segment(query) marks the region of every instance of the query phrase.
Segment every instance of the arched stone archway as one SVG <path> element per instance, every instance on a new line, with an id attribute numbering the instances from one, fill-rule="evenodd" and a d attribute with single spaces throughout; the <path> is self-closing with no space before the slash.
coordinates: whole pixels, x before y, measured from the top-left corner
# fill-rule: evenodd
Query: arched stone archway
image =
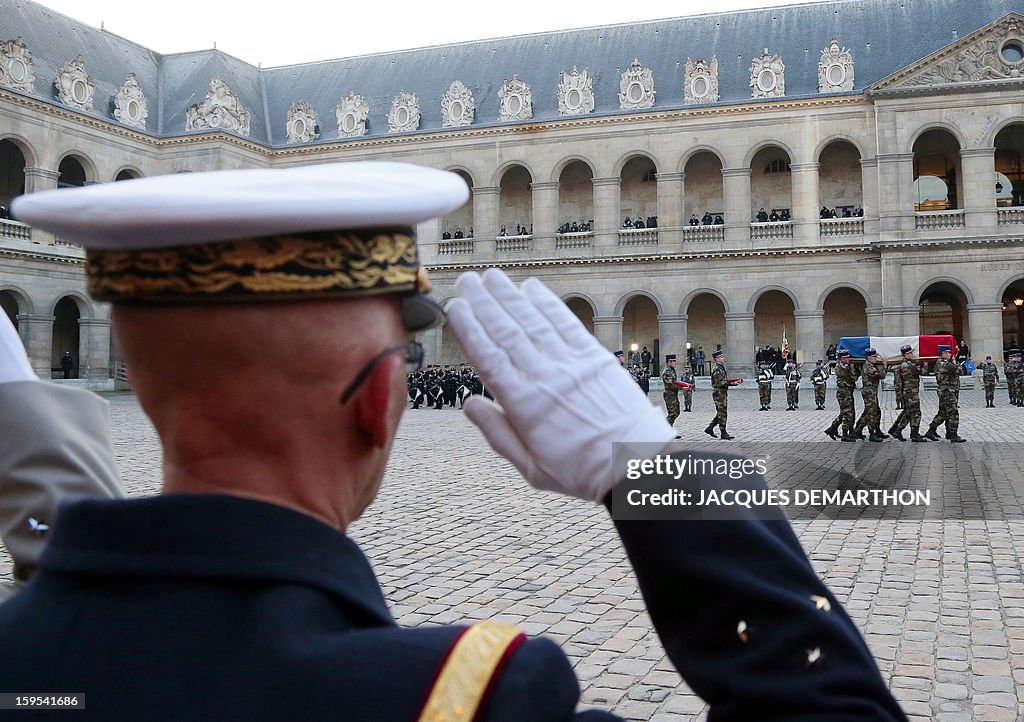
<path id="1" fill-rule="evenodd" d="M 589 333 L 594 334 L 595 328 L 594 322 L 595 310 L 588 301 L 579 296 L 575 296 L 564 300 L 567 306 L 580 320 L 586 328 Z"/>
<path id="2" fill-rule="evenodd" d="M 17 297 L 14 293 L 8 290 L 0 290 L 0 307 L 8 317 L 15 329 L 18 329 L 19 325 L 17 316 L 22 310 Z"/>
<path id="3" fill-rule="evenodd" d="M 62 378 L 63 374 L 60 370 L 60 362 L 66 351 L 70 352 L 73 360 L 73 365 L 70 378 L 79 378 L 80 354 L 80 328 L 79 321 L 81 316 L 78 304 L 72 296 L 65 296 L 58 301 L 54 308 L 54 318 L 52 334 L 51 366 L 52 378 Z"/>
<path id="4" fill-rule="evenodd" d="M 622 339 L 629 363 L 633 355 L 638 355 L 645 345 L 655 357 L 659 352 L 659 334 L 658 307 L 652 299 L 642 294 L 637 294 L 630 298 L 623 307 Z"/>
<path id="5" fill-rule="evenodd" d="M 701 220 L 706 212 L 713 217 L 720 215 L 724 218 L 725 210 L 724 191 L 721 160 L 717 155 L 709 151 L 700 151 L 690 157 L 684 167 L 684 201 L 683 220 L 686 224 L 692 214 Z"/>
<path id="6" fill-rule="evenodd" d="M 818 159 L 819 169 L 819 206 L 835 211 L 836 217 L 843 217 L 848 213 L 851 218 L 856 210 L 863 207 L 862 172 L 860 163 L 861 159 L 860 152 L 851 142 L 843 140 L 835 140 L 824 147 Z"/>
<path id="7" fill-rule="evenodd" d="M 865 298 L 855 289 L 843 286 L 835 289 L 828 294 L 823 303 L 823 313 L 824 341 L 826 345 L 836 344 L 840 337 L 868 336 L 868 328 Z"/>
<path id="8" fill-rule="evenodd" d="M 958 209 L 963 207 L 962 202 L 963 196 L 960 145 L 956 137 L 948 130 L 937 128 L 925 132 L 918 137 L 913 146 L 914 196 L 915 211 L 922 212 Z"/>
<path id="9" fill-rule="evenodd" d="M 636 156 L 627 161 L 623 166 L 620 175 L 620 226 L 627 215 L 634 221 L 639 217 L 646 225 L 648 219 L 658 215 L 656 168 L 655 163 L 645 156 Z"/>
<path id="10" fill-rule="evenodd" d="M 469 190 L 470 196 L 464 205 L 448 214 L 444 218 L 441 225 L 442 233 L 451 238 L 467 238 L 475 235 L 473 214 L 474 210 L 473 187 L 473 182 L 468 173 L 462 170 L 452 171 L 465 182 Z"/>
<path id="11" fill-rule="evenodd" d="M 125 168 L 118 172 L 113 181 L 122 181 L 127 180 L 136 179 L 140 177 L 139 173 L 131 169 Z"/>
<path id="12" fill-rule="evenodd" d="M 918 300 L 919 306 L 919 326 L 921 335 L 952 334 L 960 344 L 969 334 L 967 307 L 969 301 L 962 289 L 952 282 L 946 281 L 939 281 L 931 284 L 923 290 Z"/>
<path id="13" fill-rule="evenodd" d="M 58 168 L 59 175 L 58 184 L 58 188 L 79 187 L 84 186 L 88 180 L 85 168 L 82 162 L 72 154 L 62 159 Z"/>
<path id="14" fill-rule="evenodd" d="M 560 229 L 568 226 L 571 233 L 573 223 L 577 223 L 577 232 L 582 224 L 589 224 L 593 228 L 594 218 L 593 170 L 583 161 L 576 160 L 569 163 L 564 167 L 559 176 L 559 191 L 557 224 Z"/>
<path id="15" fill-rule="evenodd" d="M 1008 350 L 1012 348 L 1020 349 L 1024 343 L 1024 276 L 1009 285 L 1002 294 L 1002 342 L 1004 358 Z"/>
<path id="16" fill-rule="evenodd" d="M 25 176 L 26 158 L 18 145 L 9 139 L 0 141 L 0 203 L 5 209 L 9 208 L 12 200 L 25 192 Z M 6 213 L 1 213 L 0 217 L 6 217 Z"/>
<path id="17" fill-rule="evenodd" d="M 1014 123 L 1002 129 L 995 137 L 995 159 L 996 181 L 994 189 L 997 207 L 1024 206 L 1024 156 L 1024 124 Z"/>
<path id="18" fill-rule="evenodd" d="M 798 349 L 798 344 L 794 302 L 790 296 L 783 291 L 772 289 L 761 294 L 754 305 L 754 315 L 755 345 L 762 348 L 769 346 L 782 349 L 784 333 L 788 339 L 791 350 Z"/>
<path id="19" fill-rule="evenodd" d="M 533 214 L 531 185 L 532 179 L 530 172 L 522 165 L 513 165 L 506 170 L 502 176 L 499 186 L 500 190 L 499 201 L 499 236 L 504 226 L 506 236 L 512 236 L 517 235 L 517 225 L 520 235 L 532 234 Z"/>
<path id="20" fill-rule="evenodd" d="M 769 216 L 774 212 L 782 220 L 785 214 L 791 217 L 793 208 L 792 197 L 792 186 L 791 157 L 782 147 L 770 145 L 759 150 L 752 158 L 750 182 L 752 221 L 758 221 L 757 215 L 762 207 Z"/>
<path id="21" fill-rule="evenodd" d="M 686 309 L 687 321 L 687 343 L 696 355 L 703 349 L 705 357 L 705 368 L 699 370 L 702 375 L 707 370 L 712 358 L 711 354 L 720 344 L 722 348 L 727 348 L 726 308 L 722 300 L 713 293 L 701 293 L 693 298 Z"/>

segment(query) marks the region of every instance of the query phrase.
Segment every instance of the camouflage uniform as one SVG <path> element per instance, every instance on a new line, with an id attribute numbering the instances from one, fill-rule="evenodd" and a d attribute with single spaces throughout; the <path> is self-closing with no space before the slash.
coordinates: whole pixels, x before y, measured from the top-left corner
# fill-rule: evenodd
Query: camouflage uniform
<path id="1" fill-rule="evenodd" d="M 689 389 L 682 389 L 682 391 L 684 402 L 684 412 L 691 412 L 693 391 L 692 385 Z M 686 365 L 683 369 L 680 381 L 690 384 L 694 384 L 694 377 L 693 372 L 690 366 Z"/>
<path id="2" fill-rule="evenodd" d="M 711 374 L 711 378 L 713 391 L 713 398 L 716 409 L 716 415 L 708 426 L 712 429 L 716 424 L 724 431 L 727 424 L 727 404 L 729 384 L 728 383 L 728 372 L 724 365 L 720 363 L 716 365 Z"/>
<path id="3" fill-rule="evenodd" d="M 913 430 L 918 429 L 921 421 L 920 398 L 919 399 L 921 367 L 918 362 L 911 359 L 905 359 L 897 368 L 895 372 L 895 378 L 899 380 L 903 392 L 904 400 L 903 410 L 889 431 L 892 435 L 894 430 L 899 433 L 909 424 Z"/>
<path id="4" fill-rule="evenodd" d="M 1010 405 L 1024 405 L 1024 401 L 1022 401 L 1022 381 L 1024 381 L 1024 366 L 1019 360 L 1011 359 L 1004 366 L 1004 372 L 1007 382 Z"/>
<path id="5" fill-rule="evenodd" d="M 854 394 L 856 379 L 856 372 L 853 365 L 840 362 L 835 368 L 836 384 L 836 397 L 840 410 L 838 415 L 832 424 L 832 429 L 838 429 L 841 422 L 844 436 L 852 435 L 854 424 L 856 420 Z"/>
<path id="6" fill-rule="evenodd" d="M 813 385 L 816 408 L 824 408 L 826 401 L 827 379 L 829 375 L 828 369 L 823 366 L 817 366 L 811 375 L 811 380 Z"/>
<path id="7" fill-rule="evenodd" d="M 802 376 L 796 366 L 789 368 L 786 372 L 786 384 L 787 402 L 788 408 L 795 409 L 799 402 L 799 382 Z"/>
<path id="8" fill-rule="evenodd" d="M 881 413 L 878 397 L 878 392 L 880 384 L 887 375 L 887 368 L 881 364 L 865 362 L 862 369 L 862 397 L 864 408 L 855 426 L 855 433 L 860 433 L 862 429 L 866 427 L 873 433 L 880 427 Z"/>
<path id="9" fill-rule="evenodd" d="M 680 413 L 680 409 L 678 396 L 679 388 L 675 384 L 677 377 L 675 368 L 666 364 L 661 376 L 664 385 L 663 396 L 667 413 L 668 424 L 673 425 Z"/>
<path id="10" fill-rule="evenodd" d="M 897 366 L 897 369 L 894 373 L 893 379 L 896 403 L 896 409 L 901 410 L 905 408 L 905 402 L 902 377 Z"/>
<path id="11" fill-rule="evenodd" d="M 772 381 L 774 377 L 774 371 L 768 366 L 763 366 L 759 371 L 757 380 L 759 393 L 759 398 L 762 410 L 770 406 L 772 390 Z"/>
<path id="12" fill-rule="evenodd" d="M 937 413 L 931 422 L 926 436 L 937 438 L 936 433 L 938 427 L 944 423 L 946 432 L 946 438 L 951 439 L 957 436 L 959 423 L 958 400 L 960 388 L 960 365 L 951 359 L 938 359 L 934 371 L 938 389 L 939 407 Z"/>
<path id="13" fill-rule="evenodd" d="M 994 396 L 996 385 L 999 379 L 998 367 L 992 361 L 986 361 L 980 365 L 983 375 L 983 382 L 985 393 L 986 407 L 994 407 Z"/>

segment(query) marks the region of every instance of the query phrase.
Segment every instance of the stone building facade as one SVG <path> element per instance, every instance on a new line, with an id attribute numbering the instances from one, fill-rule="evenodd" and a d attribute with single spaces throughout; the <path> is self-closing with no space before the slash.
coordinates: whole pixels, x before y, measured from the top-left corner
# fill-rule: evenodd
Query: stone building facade
<path id="1" fill-rule="evenodd" d="M 952 333 L 969 345 L 975 360 L 991 354 L 1001 364 L 1005 349 L 1024 342 L 1024 1 L 856 0 L 569 31 L 261 70 L 214 51 L 165 57 L 22 0 L 0 2 L 0 205 L 23 192 L 167 173 L 368 159 L 401 160 L 458 172 L 473 191 L 466 207 L 418 228 L 421 246 L 439 298 L 449 298 L 459 272 L 497 265 L 518 279 L 536 275 L 559 293 L 609 349 L 645 346 L 661 354 L 721 345 L 740 368 L 751 364 L 756 346 L 781 345 L 784 333 L 801 360 L 818 359 L 839 336 Z M 17 323 L 39 373 L 49 373 L 65 350 L 72 350 L 80 377 L 107 377 L 116 354 L 109 330 L 109 308 L 90 301 L 84 291 L 81 250 L 13 220 L 0 220 L 0 304 Z M 460 353 L 443 329 L 422 335 L 432 361 L 457 362 Z M 759 210 L 784 220 L 759 222 Z"/>

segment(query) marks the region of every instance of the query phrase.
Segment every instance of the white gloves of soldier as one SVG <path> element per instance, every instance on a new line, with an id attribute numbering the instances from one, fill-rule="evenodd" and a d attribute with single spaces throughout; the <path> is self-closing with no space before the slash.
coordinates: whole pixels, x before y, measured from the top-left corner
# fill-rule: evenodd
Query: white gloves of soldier
<path id="1" fill-rule="evenodd" d="M 0 384 L 21 381 L 34 381 L 39 380 L 32 368 L 20 338 L 6 314 L 0 311 Z"/>
<path id="2" fill-rule="evenodd" d="M 599 502 L 613 486 L 612 442 L 651 442 L 664 444 L 676 437 L 663 412 L 652 405 L 626 370 L 590 335 L 569 308 L 536 279 L 529 279 L 518 289 L 504 273 L 493 268 L 482 275 L 465 273 L 456 282 L 457 297 L 448 307 L 449 324 L 465 354 L 501 405 L 477 395 L 466 401 L 465 412 L 497 452 L 512 462 L 532 486 Z"/>

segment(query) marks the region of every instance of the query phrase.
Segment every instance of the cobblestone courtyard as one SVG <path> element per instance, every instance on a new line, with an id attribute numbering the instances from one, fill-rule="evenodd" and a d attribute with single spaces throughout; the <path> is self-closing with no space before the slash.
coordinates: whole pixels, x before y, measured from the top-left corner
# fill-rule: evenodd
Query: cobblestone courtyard
<path id="1" fill-rule="evenodd" d="M 517 624 L 525 633 L 554 637 L 572 659 L 583 687 L 583 705 L 609 707 L 629 720 L 703 720 L 705 707 L 679 680 L 653 632 L 634 580 L 605 509 L 582 502 L 531 490 L 508 464 L 495 455 L 459 410 L 411 410 L 405 415 L 380 498 L 351 531 L 375 566 L 396 619 L 402 625 L 439 624 L 487 618 Z M 862 629 L 894 693 L 912 719 L 946 722 L 1019 720 L 1024 711 L 1024 521 L 872 521 L 797 521 L 796 530 L 814 565 Z M 731 393 L 729 431 L 742 440 L 830 442 L 821 432 L 837 411 L 830 391 L 827 413 L 814 411 L 810 392 L 802 392 L 803 410 L 786 414 L 779 390 L 771 413 L 757 413 L 756 391 L 745 389 Z M 110 395 L 116 450 L 129 494 L 152 494 L 158 489 L 159 453 L 155 434 L 130 394 Z M 985 409 L 981 392 L 965 391 L 961 404 L 961 434 L 972 441 L 1021 442 L 1024 409 L 1009 408 L 1001 389 L 995 409 Z M 702 430 L 713 413 L 709 392 L 696 393 L 693 414 L 683 414 L 676 424 L 685 441 L 708 440 Z M 882 394 L 884 430 L 894 419 L 892 393 Z M 926 422 L 935 411 L 935 393 L 922 392 Z M 9 578 L 9 562 L 0 552 L 0 578 Z"/>

